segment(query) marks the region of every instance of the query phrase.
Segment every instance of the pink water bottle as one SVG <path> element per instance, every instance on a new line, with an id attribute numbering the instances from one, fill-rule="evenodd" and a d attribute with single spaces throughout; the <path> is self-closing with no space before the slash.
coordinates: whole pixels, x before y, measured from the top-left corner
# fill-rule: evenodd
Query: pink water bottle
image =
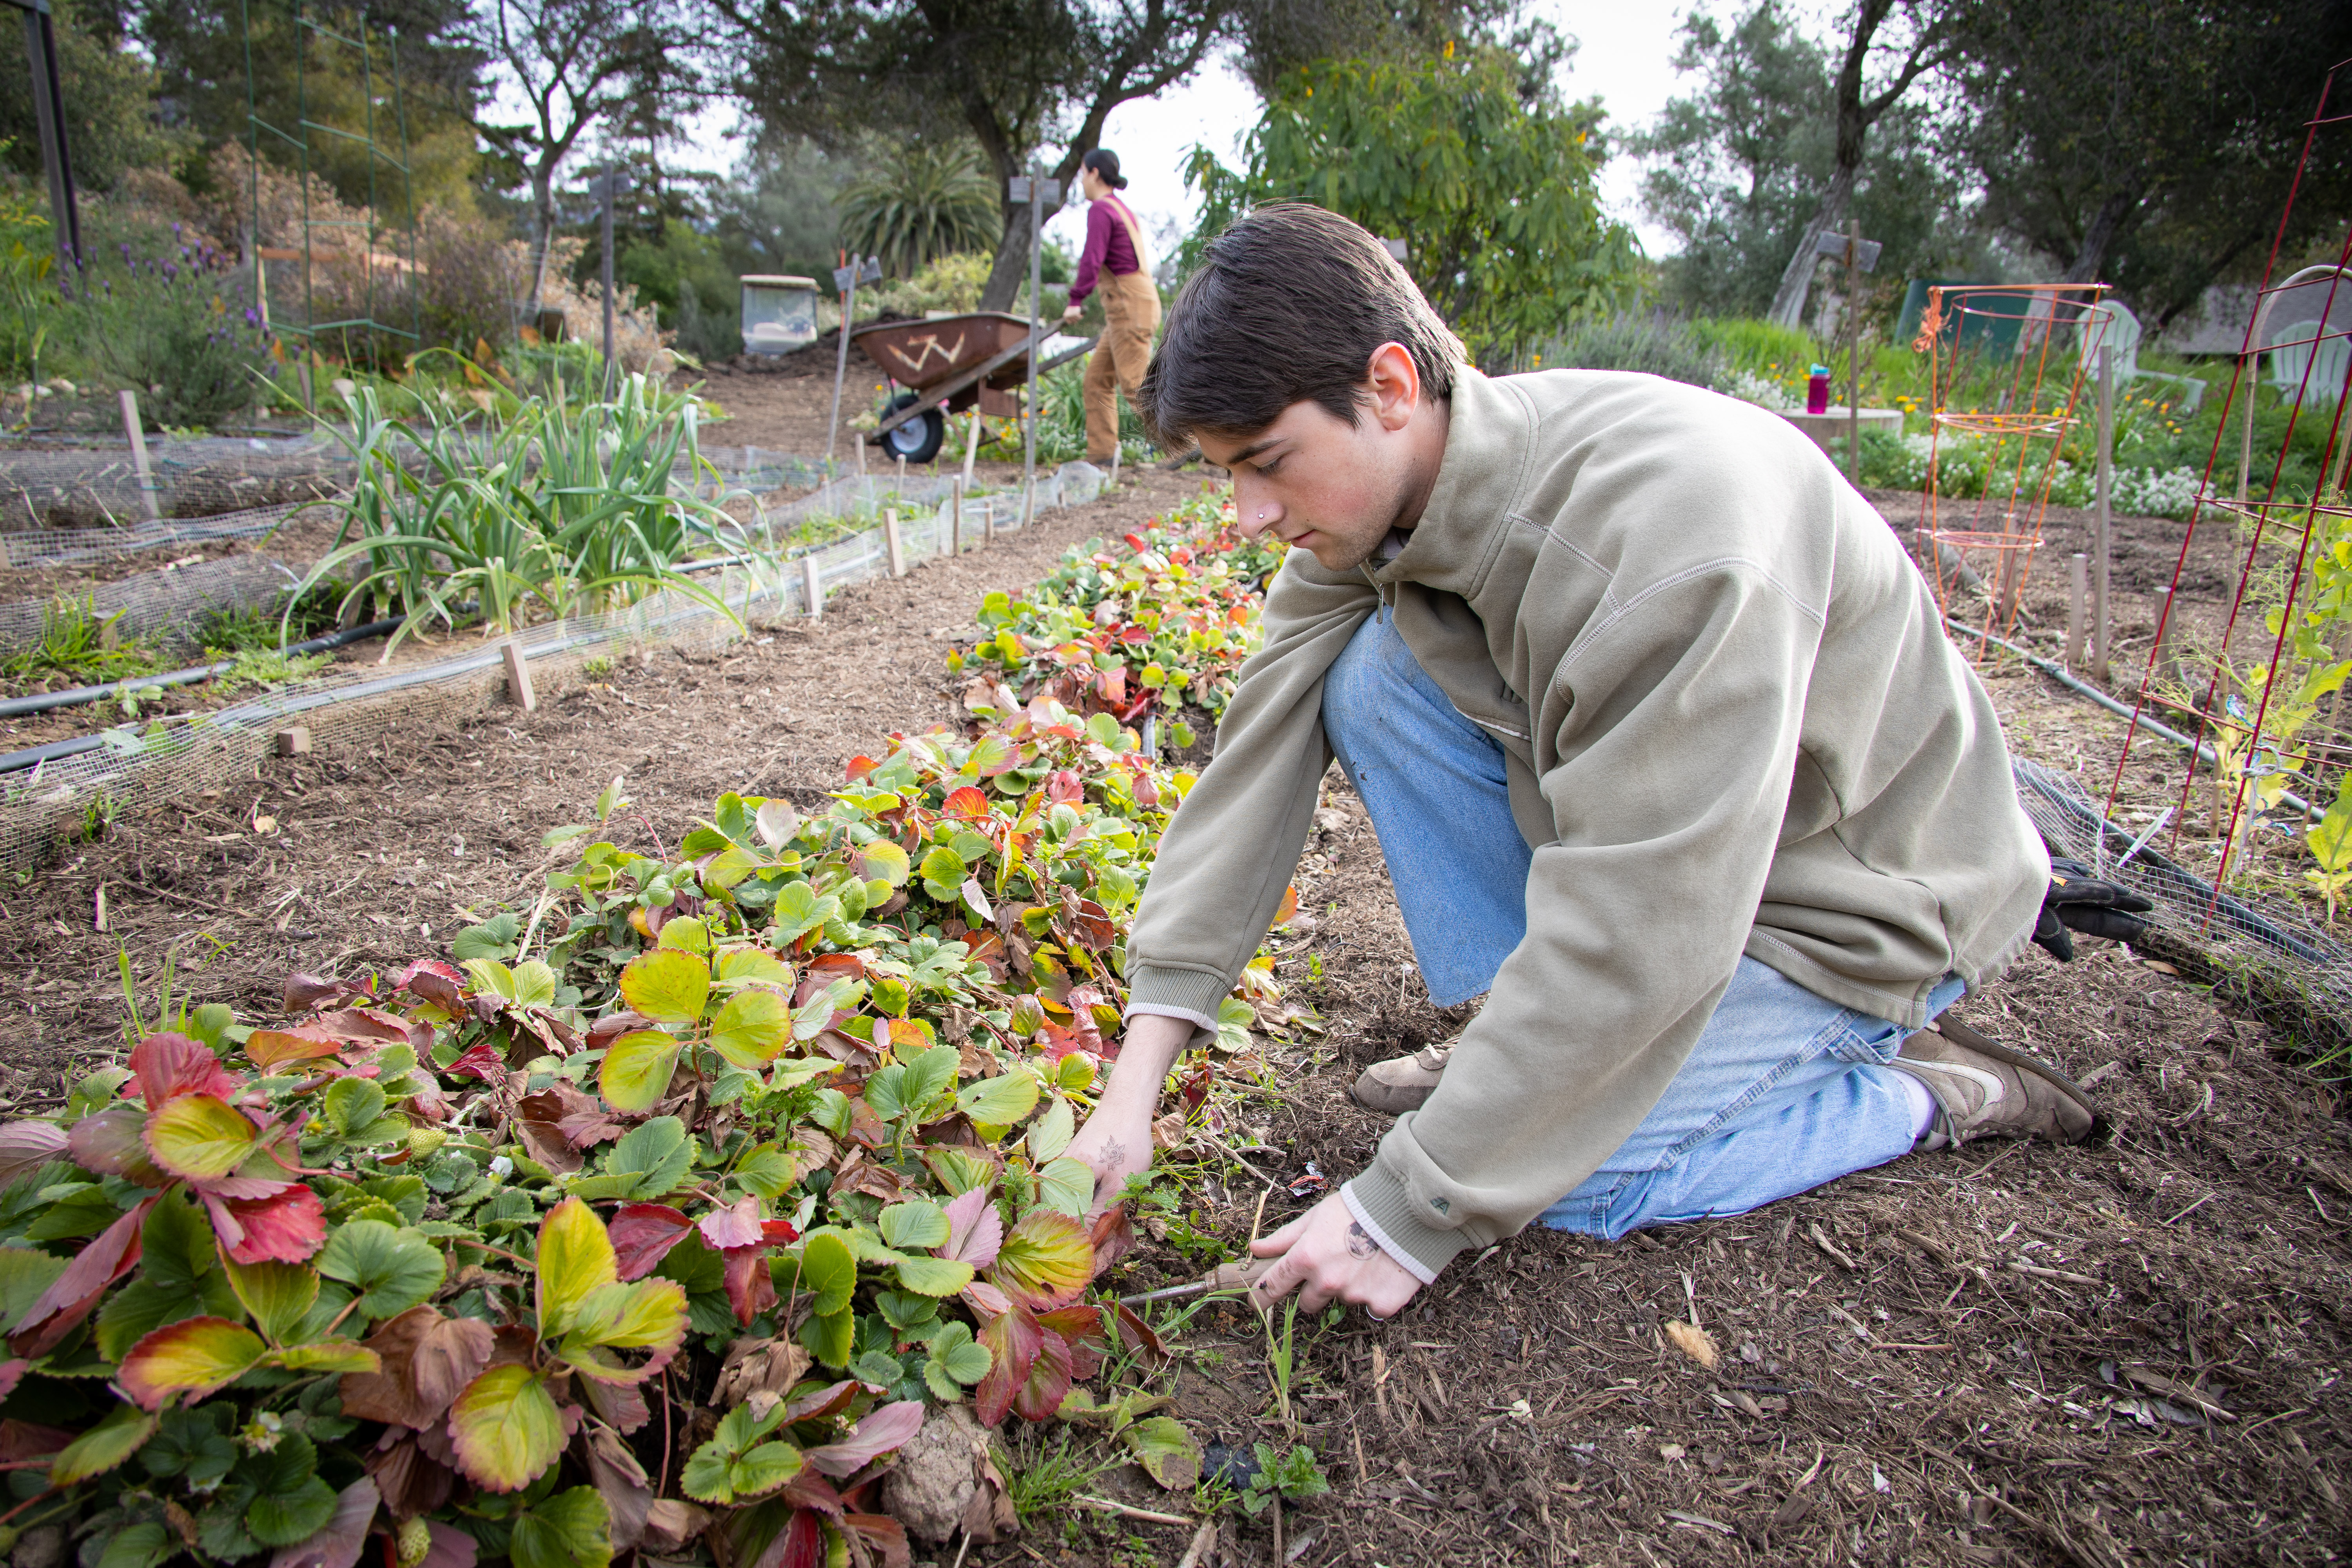
<path id="1" fill-rule="evenodd" d="M 1806 412 L 1810 415 L 1822 415 L 1828 411 L 1830 397 L 1830 368 L 1824 364 L 1815 363 L 1811 368 L 1807 390 Z"/>

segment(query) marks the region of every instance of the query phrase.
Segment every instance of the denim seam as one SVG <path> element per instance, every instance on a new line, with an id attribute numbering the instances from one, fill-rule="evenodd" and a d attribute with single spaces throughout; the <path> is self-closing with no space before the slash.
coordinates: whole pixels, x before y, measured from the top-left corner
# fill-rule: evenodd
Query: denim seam
<path id="1" fill-rule="evenodd" d="M 1668 1169 L 1720 1130 L 1730 1120 L 1754 1104 L 1764 1093 L 1780 1083 L 1798 1067 L 1832 1053 L 1835 1047 L 1832 1037 L 1853 1034 L 1852 1020 L 1864 1016 L 1851 1008 L 1843 1009 L 1805 1041 L 1799 1050 L 1783 1058 L 1767 1074 L 1683 1140 L 1669 1147 L 1657 1170 Z"/>

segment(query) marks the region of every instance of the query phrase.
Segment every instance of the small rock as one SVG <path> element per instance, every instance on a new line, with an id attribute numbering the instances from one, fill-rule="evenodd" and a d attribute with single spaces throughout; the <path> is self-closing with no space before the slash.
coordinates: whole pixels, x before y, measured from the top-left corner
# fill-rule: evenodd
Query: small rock
<path id="1" fill-rule="evenodd" d="M 987 1450 L 988 1436 L 963 1404 L 945 1407 L 929 1419 L 911 1441 L 898 1450 L 897 1465 L 884 1478 L 883 1510 L 902 1522 L 917 1538 L 937 1544 L 948 1541 L 980 1488 L 982 1461 Z"/>

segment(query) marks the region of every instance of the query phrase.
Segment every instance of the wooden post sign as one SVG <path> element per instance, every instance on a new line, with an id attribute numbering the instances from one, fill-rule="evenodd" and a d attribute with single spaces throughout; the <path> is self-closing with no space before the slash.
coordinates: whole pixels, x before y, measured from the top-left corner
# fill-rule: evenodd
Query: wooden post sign
<path id="1" fill-rule="evenodd" d="M 1861 310 L 1859 301 L 1859 275 L 1874 271 L 1883 247 L 1882 243 L 1862 239 L 1858 222 L 1850 222 L 1846 235 L 1825 231 L 1816 237 L 1816 254 L 1842 259 L 1846 268 L 1845 316 L 1850 354 L 1848 472 L 1851 482 L 1860 487 L 1860 439 L 1859 349 L 1861 331 Z"/>

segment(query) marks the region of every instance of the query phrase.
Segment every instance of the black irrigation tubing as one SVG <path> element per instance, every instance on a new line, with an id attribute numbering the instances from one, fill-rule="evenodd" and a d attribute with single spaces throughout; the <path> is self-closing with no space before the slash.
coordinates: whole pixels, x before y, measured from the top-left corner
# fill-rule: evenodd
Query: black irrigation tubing
<path id="1" fill-rule="evenodd" d="M 2037 656 L 2026 648 L 1964 625 L 1948 615 L 1944 620 L 1953 630 L 2015 654 L 2072 690 L 2119 716 L 2136 721 L 2139 727 L 2193 752 L 2199 761 L 2211 763 L 2219 761 L 2215 750 L 2116 700 L 2105 693 L 2074 678 L 2059 665 Z M 2290 792 L 2281 792 L 2280 799 L 2312 817 L 2324 815 L 2323 809 Z"/>
<path id="2" fill-rule="evenodd" d="M 233 659 L 149 676 L 129 677 L 116 682 L 0 700 L 0 720 L 95 702 L 122 692 L 150 687 L 171 687 L 195 684 L 218 677 L 235 668 Z M 390 632 L 402 625 L 402 617 L 392 617 L 299 642 L 282 650 L 289 657 L 326 651 Z M 0 771 L 5 771 L 10 763 L 0 758 Z"/>

